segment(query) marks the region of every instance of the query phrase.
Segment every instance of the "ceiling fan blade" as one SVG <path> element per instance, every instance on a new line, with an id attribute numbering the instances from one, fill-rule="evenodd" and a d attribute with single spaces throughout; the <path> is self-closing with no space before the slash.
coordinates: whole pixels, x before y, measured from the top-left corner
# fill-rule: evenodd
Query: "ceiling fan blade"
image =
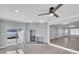
<path id="1" fill-rule="evenodd" d="M 63 4 L 58 4 L 54 9 L 52 12 L 54 12 L 60 8 Z"/>
<path id="2" fill-rule="evenodd" d="M 41 16 L 49 14 L 51 13 L 43 13 L 45 14 L 40 14 L 37 16 Z"/>
<path id="3" fill-rule="evenodd" d="M 53 13 L 55 15 L 53 16 L 59 17 L 57 14 Z"/>

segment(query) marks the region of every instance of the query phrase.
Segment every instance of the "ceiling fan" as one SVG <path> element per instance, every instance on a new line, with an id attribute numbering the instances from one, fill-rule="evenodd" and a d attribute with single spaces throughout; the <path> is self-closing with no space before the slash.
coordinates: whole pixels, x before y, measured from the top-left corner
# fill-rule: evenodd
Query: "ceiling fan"
<path id="1" fill-rule="evenodd" d="M 37 15 L 39 16 L 48 15 L 49 14 L 51 16 L 55 15 L 53 16 L 58 17 L 60 17 L 54 12 L 56 11 L 64 4 L 59 4 L 55 7 L 51 7 L 49 8 L 49 12 L 47 13 Z"/>

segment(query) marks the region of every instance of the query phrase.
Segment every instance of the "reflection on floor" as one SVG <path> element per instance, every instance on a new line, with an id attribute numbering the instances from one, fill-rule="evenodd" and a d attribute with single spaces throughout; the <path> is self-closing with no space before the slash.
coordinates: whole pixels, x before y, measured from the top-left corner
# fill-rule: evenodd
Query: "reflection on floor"
<path id="1" fill-rule="evenodd" d="M 28 42 L 30 43 L 26 42 L 28 44 L 46 44 L 44 42 L 38 41 L 36 42 Z"/>
<path id="2" fill-rule="evenodd" d="M 78 51 L 79 51 L 79 37 L 65 37 L 57 39 L 53 39 L 50 41 L 53 45 L 54 44 L 64 47 Z"/>
<path id="3" fill-rule="evenodd" d="M 27 45 L 22 45 L 14 46 L 10 46 L 6 48 L 2 49 L 0 49 L 0 54 L 74 54 L 74 53 L 61 49 L 51 46 L 47 44 L 25 44 Z"/>

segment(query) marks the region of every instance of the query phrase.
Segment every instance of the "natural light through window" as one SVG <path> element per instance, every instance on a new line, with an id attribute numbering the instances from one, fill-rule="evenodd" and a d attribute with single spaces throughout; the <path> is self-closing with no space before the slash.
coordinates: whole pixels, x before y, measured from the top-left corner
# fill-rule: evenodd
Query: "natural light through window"
<path id="1" fill-rule="evenodd" d="M 71 29 L 71 35 L 79 35 L 79 29 Z"/>

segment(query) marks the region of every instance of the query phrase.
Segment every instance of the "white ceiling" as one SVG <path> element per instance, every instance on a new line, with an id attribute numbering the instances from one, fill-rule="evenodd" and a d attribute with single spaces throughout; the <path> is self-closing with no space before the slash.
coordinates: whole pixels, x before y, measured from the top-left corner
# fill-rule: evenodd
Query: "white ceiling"
<path id="1" fill-rule="evenodd" d="M 63 20 L 64 23 L 70 21 L 68 22 L 70 22 L 74 20 L 75 19 L 71 20 L 71 19 L 67 17 L 71 17 L 74 16 L 79 15 L 79 4 L 64 4 L 60 9 L 56 11 L 56 15 L 57 14 L 61 17 L 57 18 L 53 16 L 52 17 L 48 15 L 42 16 L 38 16 L 38 14 L 47 13 L 48 12 L 50 7 L 53 6 L 57 6 L 54 4 L 55 5 L 51 4 L 13 4 L 15 5 L 9 4 L 3 4 L 5 5 L 0 5 L 0 18 L 6 20 L 11 20 L 25 22 L 43 22 L 43 21 L 47 22 L 51 24 L 56 23 L 63 23 L 61 21 Z M 15 13 L 15 10 L 19 10 L 19 12 L 17 13 Z M 66 21 L 65 17 L 66 18 L 68 18 L 68 20 Z"/>

